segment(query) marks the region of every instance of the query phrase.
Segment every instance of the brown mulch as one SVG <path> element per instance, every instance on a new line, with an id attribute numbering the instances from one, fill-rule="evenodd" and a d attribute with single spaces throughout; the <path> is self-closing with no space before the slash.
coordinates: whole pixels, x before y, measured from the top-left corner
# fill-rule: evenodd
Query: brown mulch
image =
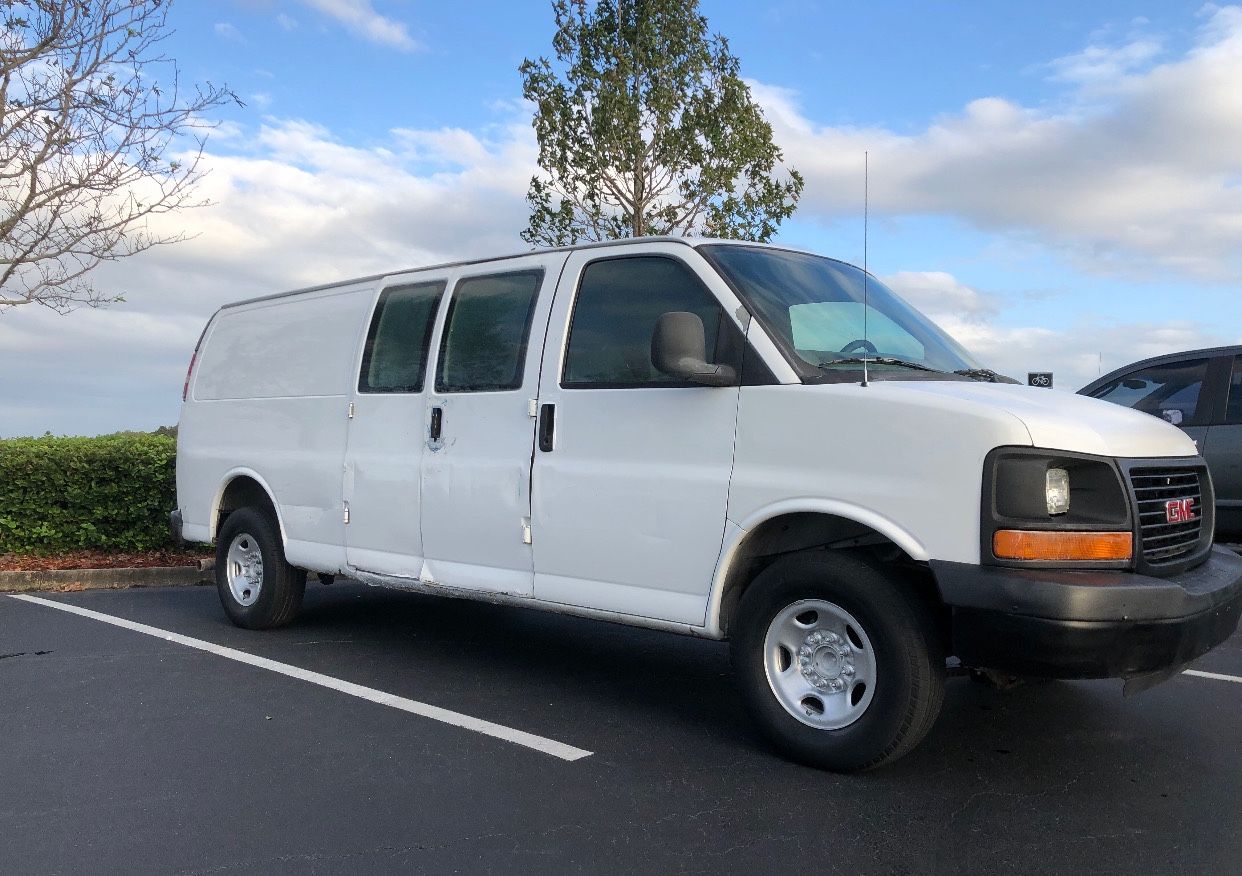
<path id="1" fill-rule="evenodd" d="M 198 550 L 171 549 L 137 552 L 119 552 L 96 550 L 79 550 L 44 556 L 31 556 L 0 553 L 0 571 L 36 571 L 123 568 L 194 566 L 201 559 L 212 556 L 212 552 L 206 548 Z"/>

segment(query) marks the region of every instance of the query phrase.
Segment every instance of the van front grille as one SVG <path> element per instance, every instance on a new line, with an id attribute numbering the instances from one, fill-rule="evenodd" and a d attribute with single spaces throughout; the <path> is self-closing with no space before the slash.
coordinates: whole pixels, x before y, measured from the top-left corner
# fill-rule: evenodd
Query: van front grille
<path id="1" fill-rule="evenodd" d="M 1205 508 L 1199 472 L 1194 468 L 1169 467 L 1165 468 L 1136 468 L 1129 471 L 1136 502 L 1142 558 L 1149 566 L 1159 566 L 1177 561 L 1197 552 L 1204 537 L 1203 522 L 1210 509 Z M 1192 499 L 1194 519 L 1170 523 L 1167 508 L 1169 500 Z M 1210 530 L 1205 536 L 1211 537 Z"/>

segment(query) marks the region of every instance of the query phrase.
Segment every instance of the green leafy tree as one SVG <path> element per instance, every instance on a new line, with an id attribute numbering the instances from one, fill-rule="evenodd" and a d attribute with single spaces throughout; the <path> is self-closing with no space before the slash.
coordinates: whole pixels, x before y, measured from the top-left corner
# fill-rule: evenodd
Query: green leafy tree
<path id="1" fill-rule="evenodd" d="M 538 106 L 534 119 L 542 173 L 532 177 L 527 198 L 532 213 L 522 239 L 541 246 L 651 234 L 698 235 L 766 241 L 795 209 L 804 181 L 795 169 L 779 170 L 783 157 L 773 138 L 772 130 L 739 74 L 739 62 L 723 36 L 712 35 L 694 0 L 552 0 L 557 28 L 553 43 L 557 61 L 526 59 L 520 67 L 524 96 Z"/>

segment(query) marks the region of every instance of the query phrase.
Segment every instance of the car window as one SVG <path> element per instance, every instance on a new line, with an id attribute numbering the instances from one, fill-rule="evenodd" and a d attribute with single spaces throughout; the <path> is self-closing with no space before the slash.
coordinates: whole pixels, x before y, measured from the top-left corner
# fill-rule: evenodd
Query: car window
<path id="1" fill-rule="evenodd" d="M 1131 372 L 1107 383 L 1091 393 L 1093 397 L 1136 409 L 1165 419 L 1172 424 L 1180 426 L 1196 424 L 1199 419 L 1199 401 L 1208 363 L 1206 358 L 1153 366 Z"/>
<path id="2" fill-rule="evenodd" d="M 853 266 L 830 259 L 782 249 L 733 244 L 707 244 L 698 249 L 727 280 L 804 379 L 837 381 L 861 379 L 862 358 L 876 356 L 921 364 L 933 371 L 950 372 L 981 367 L 956 341 L 875 278 Z M 911 376 L 928 373 L 893 363 L 871 362 L 873 371 L 890 379 L 918 379 Z"/>
<path id="3" fill-rule="evenodd" d="M 692 271 L 680 261 L 665 257 L 629 257 L 593 261 L 584 269 L 573 310 L 561 385 L 567 388 L 626 388 L 693 385 L 659 372 L 651 362 L 652 335 L 657 321 L 664 313 L 678 311 L 696 313 L 704 323 L 708 361 L 717 363 L 717 347 L 723 358 L 730 358 L 721 339 L 722 307 Z"/>
<path id="4" fill-rule="evenodd" d="M 474 392 L 518 389 L 521 385 L 532 317 L 542 274 L 539 270 L 463 279 L 457 285 L 450 301 L 437 367 L 437 392 Z"/>
<path id="5" fill-rule="evenodd" d="M 925 346 L 909 332 L 883 312 L 861 302 L 843 301 L 826 301 L 791 305 L 788 309 L 794 346 L 799 356 L 809 361 L 817 361 L 821 351 L 844 351 L 858 339 L 866 338 L 880 355 L 922 362 L 926 354 Z M 857 347 L 853 352 L 863 352 L 866 347 Z"/>
<path id="6" fill-rule="evenodd" d="M 446 284 L 441 281 L 388 288 L 383 291 L 377 303 L 367 336 L 360 372 L 358 390 L 363 393 L 415 393 L 422 392 L 425 368 L 434 316 Z"/>
<path id="7" fill-rule="evenodd" d="M 1242 356 L 1235 357 L 1231 374 L 1225 422 L 1229 424 L 1242 424 Z"/>

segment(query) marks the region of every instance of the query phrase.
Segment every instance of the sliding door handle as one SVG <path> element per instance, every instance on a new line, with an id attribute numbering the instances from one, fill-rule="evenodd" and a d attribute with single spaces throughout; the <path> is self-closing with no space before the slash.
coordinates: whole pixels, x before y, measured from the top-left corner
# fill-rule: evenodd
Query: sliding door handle
<path id="1" fill-rule="evenodd" d="M 543 404 L 540 409 L 537 431 L 538 435 L 538 447 L 541 452 L 551 452 L 554 448 L 555 424 L 555 404 Z"/>
<path id="2" fill-rule="evenodd" d="M 439 406 L 431 408 L 430 433 L 430 438 L 431 442 L 439 442 L 442 434 L 443 416 L 443 409 Z"/>

